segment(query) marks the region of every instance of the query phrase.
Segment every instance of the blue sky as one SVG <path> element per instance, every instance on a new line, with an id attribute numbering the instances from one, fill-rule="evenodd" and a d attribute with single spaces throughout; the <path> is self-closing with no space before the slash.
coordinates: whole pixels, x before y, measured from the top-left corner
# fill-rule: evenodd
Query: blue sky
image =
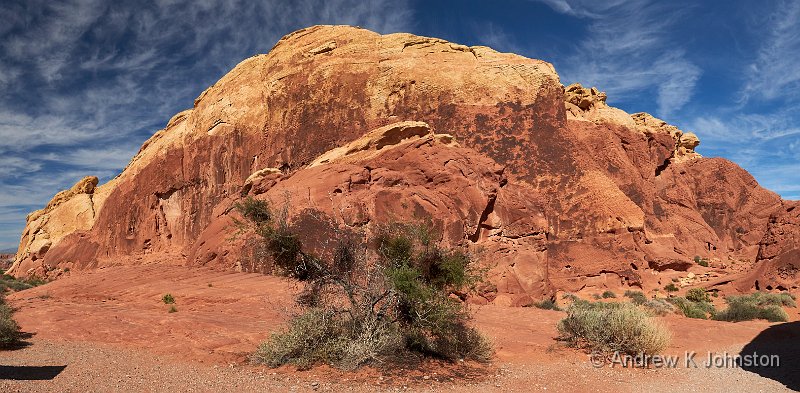
<path id="1" fill-rule="evenodd" d="M 696 1 L 490 0 L 415 1 L 411 0 L 331 0 L 224 1 L 220 0 L 66 1 L 4 0 L 0 6 L 4 21 L 0 29 L 0 249 L 16 246 L 28 212 L 42 207 L 56 193 L 86 175 L 98 175 L 103 182 L 118 174 L 146 138 L 162 127 L 173 114 L 191 106 L 195 97 L 244 58 L 268 51 L 282 35 L 312 24 L 355 24 L 384 33 L 403 31 L 474 45 L 483 45 L 553 62 L 565 85 L 576 81 L 608 91 L 609 103 L 630 112 L 647 111 L 701 137 L 700 154 L 730 158 L 751 172 L 762 185 L 789 199 L 800 199 L 800 111 L 796 110 L 800 89 L 800 1 Z"/>

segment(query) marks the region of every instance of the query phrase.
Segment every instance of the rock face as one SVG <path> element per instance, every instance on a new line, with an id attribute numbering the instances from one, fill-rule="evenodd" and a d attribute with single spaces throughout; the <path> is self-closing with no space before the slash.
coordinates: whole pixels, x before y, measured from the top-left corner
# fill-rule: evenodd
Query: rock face
<path id="1" fill-rule="evenodd" d="M 751 290 L 797 290 L 800 282 L 800 202 L 787 203 L 770 218 L 767 230 L 759 245 L 759 249 L 754 268 L 747 276 L 739 280 L 737 284 L 742 291 Z"/>
<path id="2" fill-rule="evenodd" d="M 248 195 L 288 206 L 289 219 L 306 233 L 340 230 L 370 231 L 377 223 L 430 218 L 448 244 L 468 246 L 490 270 L 491 285 L 484 290 L 482 301 L 520 305 L 562 290 L 627 286 L 653 287 L 652 276 L 665 269 L 686 269 L 694 256 L 755 260 L 772 215 L 785 207 L 779 196 L 759 187 L 751 176 L 728 160 L 703 158 L 694 151 L 699 139 L 645 113 L 631 115 L 607 105 L 605 93 L 575 85 L 564 88 L 550 63 L 409 34 L 382 35 L 347 26 L 315 26 L 286 35 L 268 54 L 248 58 L 195 99 L 194 107 L 173 117 L 164 129 L 155 133 L 117 178 L 91 192 L 75 193 L 50 211 L 47 231 L 37 219 L 29 219 L 12 273 L 57 276 L 61 270 L 94 268 L 169 253 L 172 263 L 215 266 L 224 269 L 257 270 L 245 241 L 233 239 L 233 203 Z M 92 218 L 76 219 L 80 207 L 66 208 L 76 198 L 88 199 Z M 38 239 L 49 239 L 47 248 L 39 247 Z"/>
<path id="3" fill-rule="evenodd" d="M 98 177 L 90 176 L 82 179 L 69 189 L 56 194 L 44 209 L 34 211 L 27 216 L 27 225 L 23 233 L 18 251 L 15 260 L 28 260 L 35 262 L 42 259 L 52 245 L 58 243 L 66 236 L 77 231 L 91 230 L 95 217 L 95 205 L 94 194 L 98 181 Z"/>

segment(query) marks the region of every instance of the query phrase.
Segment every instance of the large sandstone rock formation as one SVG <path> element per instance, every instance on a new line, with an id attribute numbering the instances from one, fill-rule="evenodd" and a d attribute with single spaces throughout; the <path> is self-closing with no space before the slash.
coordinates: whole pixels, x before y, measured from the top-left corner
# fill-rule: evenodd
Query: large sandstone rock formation
<path id="1" fill-rule="evenodd" d="M 46 209 L 49 228 L 30 217 L 12 272 L 18 275 L 57 275 L 66 268 L 81 269 L 135 261 L 150 255 L 170 255 L 170 262 L 252 271 L 245 242 L 232 239 L 233 204 L 245 194 L 287 205 L 290 218 L 307 233 L 336 229 L 370 230 L 377 222 L 432 219 L 447 243 L 469 246 L 490 270 L 493 286 L 485 289 L 484 300 L 519 305 L 561 290 L 576 291 L 586 287 L 648 286 L 659 270 L 688 268 L 694 256 L 755 260 L 771 219 L 786 204 L 775 194 L 761 188 L 749 174 L 726 159 L 704 159 L 694 151 L 699 139 L 645 113 L 630 115 L 606 104 L 606 94 L 574 84 L 565 89 L 551 64 L 482 47 L 468 47 L 437 39 L 404 34 L 383 35 L 347 26 L 315 26 L 286 35 L 269 53 L 246 59 L 196 99 L 193 108 L 177 114 L 143 146 L 120 176 L 91 192 L 59 197 L 68 201 Z M 93 194 L 86 203 L 70 208 L 69 201 Z M 80 208 L 91 206 L 91 215 L 79 219 Z M 38 239 L 47 239 L 48 247 L 39 247 Z"/>

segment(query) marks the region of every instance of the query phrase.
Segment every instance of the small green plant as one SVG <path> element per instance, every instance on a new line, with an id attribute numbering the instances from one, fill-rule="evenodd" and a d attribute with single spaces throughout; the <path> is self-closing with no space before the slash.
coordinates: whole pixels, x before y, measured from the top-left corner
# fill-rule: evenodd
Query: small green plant
<path id="1" fill-rule="evenodd" d="M 716 314 L 716 310 L 712 304 L 708 302 L 698 302 L 689 300 L 684 297 L 672 297 L 666 300 L 679 309 L 683 315 L 690 318 L 703 319 L 708 319 L 709 315 L 713 316 Z"/>
<path id="2" fill-rule="evenodd" d="M 711 300 L 709 295 L 704 288 L 692 288 L 687 291 L 686 295 L 686 299 L 693 302 L 710 302 Z"/>
<path id="3" fill-rule="evenodd" d="M 571 293 L 564 293 L 562 296 L 562 300 L 569 300 L 570 302 L 574 302 L 579 300 L 579 299 L 575 294 Z"/>
<path id="4" fill-rule="evenodd" d="M 18 325 L 13 318 L 13 314 L 14 310 L 6 303 L 4 294 L 0 291 L 0 347 L 7 347 L 18 343 L 22 338 L 22 334 Z"/>
<path id="5" fill-rule="evenodd" d="M 676 292 L 680 289 L 673 283 L 670 283 L 664 287 L 665 291 L 670 292 Z"/>
<path id="6" fill-rule="evenodd" d="M 5 274 L 0 275 L 0 292 L 13 291 L 20 291 L 42 285 L 46 283 L 46 281 L 36 277 L 32 277 L 21 279 Z"/>
<path id="7" fill-rule="evenodd" d="M 709 265 L 709 263 L 708 259 L 704 258 L 702 258 L 699 256 L 695 256 L 694 259 L 695 263 L 696 263 L 701 266 L 706 267 L 710 266 Z"/>
<path id="8" fill-rule="evenodd" d="M 653 355 L 663 351 L 669 344 L 672 335 L 665 326 L 650 317 L 644 310 L 630 303 L 582 302 L 573 303 L 567 310 L 567 316 L 558 323 L 559 339 L 566 342 L 571 346 L 605 352 L 618 351 L 632 355 L 646 354 Z"/>
<path id="9" fill-rule="evenodd" d="M 561 310 L 553 299 L 546 299 L 539 302 L 534 302 L 533 305 L 537 308 L 541 309 L 550 310 L 561 311 Z"/>
<path id="10" fill-rule="evenodd" d="M 734 322 L 744 321 L 756 319 L 763 319 L 772 322 L 784 322 L 788 320 L 788 314 L 784 311 L 782 307 L 796 307 L 795 299 L 790 295 L 786 293 L 772 293 L 757 292 L 747 295 L 729 296 L 725 299 L 728 304 L 728 308 L 716 314 L 713 319 Z"/>
<path id="11" fill-rule="evenodd" d="M 174 306 L 176 305 L 171 305 L 169 309 L 168 308 L 168 313 L 174 313 L 178 311 L 176 307 Z"/>
<path id="12" fill-rule="evenodd" d="M 165 304 L 174 304 L 175 302 L 173 295 L 172 295 L 168 293 L 168 294 L 163 295 L 162 300 Z"/>
<path id="13" fill-rule="evenodd" d="M 640 291 L 626 290 L 624 294 L 624 296 L 631 299 L 631 302 L 637 305 L 641 305 L 645 303 L 648 299 L 644 293 Z"/>
<path id="14" fill-rule="evenodd" d="M 667 301 L 663 299 L 650 299 L 641 305 L 648 310 L 654 315 L 659 316 L 663 316 L 668 314 L 674 312 L 674 307 Z"/>
<path id="15" fill-rule="evenodd" d="M 595 300 L 600 300 L 602 298 L 600 294 L 595 294 L 597 293 L 593 294 L 592 293 L 592 298 Z"/>
<path id="16" fill-rule="evenodd" d="M 607 290 L 602 293 L 602 298 L 607 299 L 611 298 L 615 298 L 617 297 L 615 293 L 609 290 Z"/>

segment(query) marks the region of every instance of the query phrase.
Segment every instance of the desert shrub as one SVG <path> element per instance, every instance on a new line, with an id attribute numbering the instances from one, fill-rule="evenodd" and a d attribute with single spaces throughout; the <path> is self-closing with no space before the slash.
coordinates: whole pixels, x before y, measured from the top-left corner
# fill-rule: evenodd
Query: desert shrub
<path id="1" fill-rule="evenodd" d="M 796 302 L 794 296 L 786 292 L 780 293 L 756 292 L 749 295 L 742 295 L 740 299 L 752 302 L 760 306 L 771 306 L 769 305 L 788 307 L 796 307 Z"/>
<path id="2" fill-rule="evenodd" d="M 6 347 L 18 343 L 22 337 L 22 334 L 18 325 L 13 318 L 13 309 L 6 303 L 4 294 L 0 292 L 0 347 Z"/>
<path id="3" fill-rule="evenodd" d="M 162 299 L 163 303 L 168 304 L 174 304 L 175 302 L 173 295 L 172 295 L 168 293 L 168 294 L 163 295 Z"/>
<path id="4" fill-rule="evenodd" d="M 686 294 L 686 299 L 692 302 L 709 302 L 711 301 L 710 297 L 704 288 L 693 288 L 688 290 Z"/>
<path id="5" fill-rule="evenodd" d="M 725 297 L 729 307 L 714 316 L 714 319 L 719 320 L 735 322 L 757 319 L 763 319 L 772 322 L 782 322 L 788 320 L 788 315 L 781 306 L 796 307 L 795 301 L 789 294 L 783 293 L 776 294 L 772 293 L 757 292 L 748 295 L 732 296 Z"/>
<path id="6" fill-rule="evenodd" d="M 704 258 L 702 258 L 699 256 L 695 256 L 694 259 L 695 263 L 696 263 L 701 266 L 706 267 L 710 266 L 709 265 L 708 259 Z"/>
<path id="7" fill-rule="evenodd" d="M 600 351 L 618 351 L 633 355 L 643 353 L 649 355 L 659 353 L 667 347 L 671 338 L 670 332 L 666 327 L 650 317 L 644 310 L 630 303 L 575 302 L 567 310 L 567 317 L 558 323 L 559 339 L 575 347 L 584 348 Z"/>
<path id="8" fill-rule="evenodd" d="M 570 302 L 574 302 L 579 300 L 579 299 L 575 294 L 571 293 L 564 293 L 562 296 L 562 300 L 569 300 Z"/>
<path id="9" fill-rule="evenodd" d="M 665 291 L 670 292 L 676 292 L 680 289 L 673 283 L 670 283 L 664 287 Z"/>
<path id="10" fill-rule="evenodd" d="M 42 285 L 46 283 L 46 281 L 36 277 L 24 278 L 20 279 L 3 273 L 0 277 L 0 292 L 5 292 L 9 290 L 15 291 L 19 291 L 31 288 L 37 286 Z"/>
<path id="11" fill-rule="evenodd" d="M 679 309 L 683 315 L 690 318 L 703 319 L 708 319 L 708 315 L 716 315 L 716 310 L 712 304 L 708 302 L 698 302 L 689 300 L 684 297 L 672 297 L 666 300 Z"/>
<path id="12" fill-rule="evenodd" d="M 616 294 L 613 292 L 609 290 L 607 290 L 602 293 L 601 297 L 605 299 L 614 298 L 616 298 Z"/>
<path id="13" fill-rule="evenodd" d="M 642 306 L 649 310 L 653 314 L 658 316 L 662 316 L 666 315 L 675 311 L 674 307 L 667 301 L 663 299 L 652 299 L 643 303 Z"/>
<path id="14" fill-rule="evenodd" d="M 645 303 L 648 299 L 644 293 L 640 291 L 626 290 L 624 294 L 624 296 L 631 299 L 631 302 L 637 305 L 641 305 Z"/>
<path id="15" fill-rule="evenodd" d="M 561 311 L 561 310 L 553 299 L 546 299 L 539 302 L 534 302 L 533 305 L 534 306 L 541 309 L 550 310 Z M 574 298 L 577 299 L 577 297 Z M 573 302 L 575 301 L 574 299 Z"/>
<path id="16" fill-rule="evenodd" d="M 464 359 L 485 361 L 492 354 L 488 340 L 468 324 L 471 317 L 464 302 L 452 299 L 464 294 L 480 278 L 472 268 L 471 257 L 460 249 L 445 249 L 438 244 L 436 235 L 427 224 L 395 224 L 379 227 L 369 243 L 374 251 L 369 254 L 366 245 L 358 244 L 343 234 L 334 234 L 331 239 L 334 246 L 330 256 L 320 257 L 305 251 L 299 236 L 292 232 L 283 215 L 273 216 L 266 205 L 245 200 L 237 208 L 262 238 L 266 249 L 279 273 L 305 282 L 305 287 L 298 299 L 302 312 L 290 322 L 287 328 L 272 335 L 252 357 L 253 361 L 274 367 L 289 363 L 302 369 L 321 362 L 348 370 L 375 361 L 391 361 L 412 356 L 428 356 L 448 360 Z"/>

